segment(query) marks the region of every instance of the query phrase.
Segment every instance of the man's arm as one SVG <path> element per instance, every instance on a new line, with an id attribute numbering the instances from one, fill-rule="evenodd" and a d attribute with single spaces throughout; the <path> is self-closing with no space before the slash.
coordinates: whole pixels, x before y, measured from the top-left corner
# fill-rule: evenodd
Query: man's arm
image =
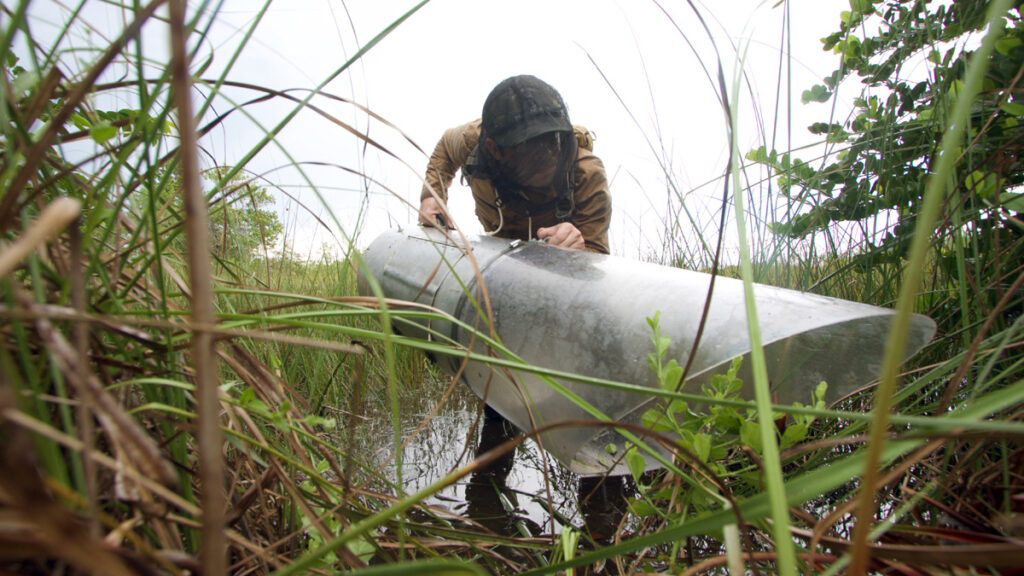
<path id="1" fill-rule="evenodd" d="M 476 141 L 471 142 L 474 133 L 479 134 L 473 128 L 474 124 L 479 125 L 479 120 L 446 130 L 435 147 L 428 164 L 421 193 L 421 203 L 419 217 L 421 223 L 434 225 L 438 214 L 443 214 L 443 206 L 447 202 L 448 190 L 456 173 L 469 156 Z"/>
<path id="2" fill-rule="evenodd" d="M 610 253 L 608 235 L 611 220 L 612 204 L 610 191 L 604 167 L 600 159 L 588 151 L 581 150 L 577 163 L 575 202 L 575 211 L 571 221 L 581 234 L 585 243 L 585 250 L 606 254 Z"/>

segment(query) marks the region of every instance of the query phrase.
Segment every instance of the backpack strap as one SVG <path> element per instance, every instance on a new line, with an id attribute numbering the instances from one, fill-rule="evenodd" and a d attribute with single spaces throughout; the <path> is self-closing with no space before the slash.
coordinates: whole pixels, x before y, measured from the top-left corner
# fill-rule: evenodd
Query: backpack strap
<path id="1" fill-rule="evenodd" d="M 576 140 L 579 147 L 587 150 L 593 153 L 594 147 L 594 142 L 597 138 L 595 134 L 591 133 L 586 127 L 579 125 L 574 125 L 573 129 Z"/>
<path id="2" fill-rule="evenodd" d="M 570 220 L 575 210 L 575 161 L 578 151 L 578 138 L 570 138 L 568 143 L 562 148 L 555 174 L 561 176 L 561 180 L 555 182 L 556 191 L 555 208 L 556 219 L 560 222 L 564 222 Z"/>

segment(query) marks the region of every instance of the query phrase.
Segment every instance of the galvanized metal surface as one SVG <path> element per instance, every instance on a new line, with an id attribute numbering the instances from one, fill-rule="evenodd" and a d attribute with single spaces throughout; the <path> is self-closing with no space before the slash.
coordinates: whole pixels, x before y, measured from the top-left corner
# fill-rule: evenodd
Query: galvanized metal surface
<path id="1" fill-rule="evenodd" d="M 471 326 L 487 326 L 476 302 L 483 302 L 480 288 L 486 287 L 493 313 L 493 328 L 504 346 L 531 365 L 612 381 L 657 388 L 657 379 L 646 358 L 653 351 L 647 319 L 660 312 L 661 333 L 672 340 L 667 356 L 685 366 L 697 332 L 711 275 L 581 251 L 566 250 L 540 243 L 471 236 L 466 247 L 431 228 L 381 234 L 362 255 L 368 268 L 387 297 L 431 305 Z M 854 392 L 877 378 L 893 312 L 884 308 L 757 284 L 755 297 L 771 385 L 779 403 L 808 402 L 820 381 L 827 381 L 830 401 Z M 473 361 L 462 369 L 462 380 L 486 402 L 523 430 L 570 420 L 594 418 L 570 399 L 531 373 L 498 369 Z M 732 359 L 750 352 L 742 281 L 717 277 L 703 335 L 683 391 L 699 392 L 702 384 L 728 368 Z M 570 427 L 542 435 L 542 446 L 577 474 L 626 473 L 625 465 L 605 450 L 611 442 L 621 447 L 625 440 L 616 433 L 592 427 Z M 561 384 L 613 420 L 637 423 L 656 398 L 560 379 Z M 488 351 L 470 331 L 450 322 L 434 320 L 395 327 L 405 334 L 457 342 L 485 355 Z M 929 318 L 915 314 L 908 342 L 907 357 L 919 351 L 932 337 L 936 326 Z M 753 398 L 750 362 L 745 360 L 740 375 L 744 382 L 742 397 Z M 454 375 L 462 362 L 459 357 L 438 358 L 443 367 Z"/>

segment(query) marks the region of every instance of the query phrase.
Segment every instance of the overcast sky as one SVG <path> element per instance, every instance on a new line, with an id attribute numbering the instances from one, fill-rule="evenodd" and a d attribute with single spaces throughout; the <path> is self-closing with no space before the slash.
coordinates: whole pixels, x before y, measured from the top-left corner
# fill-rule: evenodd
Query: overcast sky
<path id="1" fill-rule="evenodd" d="M 359 103 L 394 126 L 373 120 L 358 108 L 320 96 L 313 103 L 385 146 L 388 153 L 370 147 L 342 127 L 312 112 L 301 112 L 277 138 L 282 149 L 270 146 L 256 157 L 251 169 L 267 173 L 268 183 L 302 202 L 323 219 L 328 211 L 302 178 L 286 166 L 292 161 L 306 162 L 307 175 L 347 234 L 359 233 L 358 243 L 364 246 L 384 229 L 415 224 L 415 212 L 402 201 L 418 204 L 421 178 L 430 152 L 444 129 L 477 118 L 486 95 L 496 83 L 513 74 L 533 74 L 555 86 L 566 99 L 572 121 L 597 134 L 595 153 L 605 162 L 615 205 L 611 239 L 613 254 L 645 256 L 670 235 L 691 243 L 694 230 L 684 219 L 682 230 L 666 232 L 664 222 L 680 220 L 677 194 L 669 190 L 671 181 L 700 221 L 710 221 L 721 187 L 707 185 L 725 170 L 727 150 L 724 118 L 712 79 L 720 55 L 731 87 L 739 50 L 745 54 L 746 84 L 740 92 L 739 146 L 742 153 L 767 141 L 782 149 L 815 141 L 805 127 L 827 117 L 831 104 L 801 105 L 799 94 L 836 68 L 837 56 L 822 51 L 820 39 L 837 29 L 841 11 L 849 8 L 848 0 L 791 0 L 792 38 L 783 39 L 784 10 L 773 1 L 729 0 L 696 5 L 715 40 L 712 44 L 688 2 L 677 0 L 431 0 L 326 87 L 323 92 Z M 306 96 L 304 90 L 318 86 L 379 33 L 417 4 L 411 0 L 290 0 L 273 2 L 228 78 Z M 252 119 L 238 115 L 202 143 L 211 156 L 204 162 L 233 164 L 295 105 L 278 100 L 246 108 Z M 264 3 L 253 0 L 226 0 L 202 52 L 214 54 L 212 70 L 223 68 Z M 290 238 L 300 252 L 336 241 L 284 195 L 280 207 Z M 454 188 L 451 203 L 458 223 L 468 231 L 478 230 L 467 188 Z M 97 27 L 121 25 L 121 16 L 87 13 Z M 166 38 L 157 26 L 144 33 L 155 53 Z M 233 91 L 230 96 L 245 101 L 257 94 Z M 55 3 L 42 10 L 36 2 L 33 10 L 61 12 Z M 222 113 L 229 105 L 221 100 L 216 109 Z"/>

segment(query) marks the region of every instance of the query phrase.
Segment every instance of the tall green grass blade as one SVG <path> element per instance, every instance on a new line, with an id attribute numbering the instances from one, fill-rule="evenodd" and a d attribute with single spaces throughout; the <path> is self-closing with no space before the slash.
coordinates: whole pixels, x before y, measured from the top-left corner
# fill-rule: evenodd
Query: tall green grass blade
<path id="1" fill-rule="evenodd" d="M 777 563 L 780 574 L 793 575 L 797 573 L 795 549 L 789 531 L 790 525 L 785 486 L 782 471 L 770 389 L 753 290 L 753 272 L 747 236 L 746 212 L 744 204 L 744 195 L 738 166 L 732 165 L 731 169 L 740 251 L 740 263 L 744 288 L 747 328 L 750 340 L 750 354 L 759 428 L 763 453 L 765 483 L 771 506 L 772 529 L 778 558 Z M 739 75 L 734 80 L 731 119 L 738 118 Z M 730 139 L 733 157 L 740 158 L 737 140 L 738 125 L 730 128 Z M 739 68 L 743 69 L 746 54 L 739 61 Z"/>

